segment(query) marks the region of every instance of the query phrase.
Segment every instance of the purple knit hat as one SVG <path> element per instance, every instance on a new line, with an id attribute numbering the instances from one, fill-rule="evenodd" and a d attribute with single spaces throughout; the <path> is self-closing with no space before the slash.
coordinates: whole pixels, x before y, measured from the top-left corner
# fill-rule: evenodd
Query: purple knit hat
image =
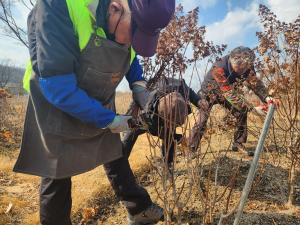
<path id="1" fill-rule="evenodd" d="M 167 26 L 171 19 L 174 13 L 175 9 L 175 0 L 131 0 L 131 7 L 133 23 L 133 32 L 132 45 L 137 54 L 142 56 L 149 57 L 153 56 L 155 53 L 158 41 L 160 30 Z"/>

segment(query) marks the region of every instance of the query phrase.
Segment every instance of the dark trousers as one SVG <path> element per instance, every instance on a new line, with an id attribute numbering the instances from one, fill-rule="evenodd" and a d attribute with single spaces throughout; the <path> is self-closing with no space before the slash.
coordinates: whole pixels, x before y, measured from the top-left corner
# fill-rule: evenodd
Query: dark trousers
<path id="1" fill-rule="evenodd" d="M 106 164 L 104 166 L 105 171 L 110 182 L 119 201 L 123 203 L 127 209 L 128 212 L 132 215 L 138 214 L 150 206 L 152 203 L 151 199 L 147 191 L 142 187 L 137 184 L 133 173 L 131 169 L 129 163 L 128 158 L 125 154 L 122 158 Z"/>
<path id="2" fill-rule="evenodd" d="M 70 215 L 72 203 L 71 192 L 71 178 L 59 179 L 41 178 L 40 197 L 40 220 L 42 225 L 70 225 L 71 223 Z M 152 204 L 150 197 L 146 190 L 137 184 L 129 164 L 127 156 L 126 156 L 104 165 L 105 171 L 118 199 L 123 202 L 129 213 L 133 215 L 140 213 Z"/>
<path id="3" fill-rule="evenodd" d="M 157 136 L 161 139 L 162 139 L 161 153 L 164 160 L 166 160 L 168 164 L 169 164 L 173 163 L 174 157 L 175 141 L 180 142 L 182 138 L 182 134 L 176 134 L 176 132 L 173 132 L 173 135 L 170 135 L 171 130 L 166 130 L 162 127 L 158 128 L 150 128 L 149 131 L 152 135 Z M 123 140 L 123 145 L 124 155 L 130 156 L 131 152 L 136 141 L 139 135 L 140 135 L 146 132 L 146 131 L 138 129 L 130 131 L 126 134 Z"/>
<path id="4" fill-rule="evenodd" d="M 212 108 L 215 104 L 219 104 L 229 110 L 236 119 L 237 121 L 237 126 L 236 130 L 234 134 L 233 142 L 236 143 L 245 143 L 247 140 L 247 109 L 239 110 L 235 109 L 232 105 L 221 96 L 214 96 L 209 98 L 208 96 L 204 96 L 202 102 L 202 103 L 199 108 L 198 114 L 196 120 L 195 125 L 193 126 L 190 138 L 190 146 L 195 149 L 198 147 L 202 137 L 205 131 L 208 118 L 209 118 L 210 112 Z"/>
<path id="5" fill-rule="evenodd" d="M 72 202 L 71 193 L 71 178 L 60 179 L 58 180 L 47 178 L 41 178 L 40 195 L 40 221 L 42 225 L 72 225 L 71 221 L 70 216 Z"/>

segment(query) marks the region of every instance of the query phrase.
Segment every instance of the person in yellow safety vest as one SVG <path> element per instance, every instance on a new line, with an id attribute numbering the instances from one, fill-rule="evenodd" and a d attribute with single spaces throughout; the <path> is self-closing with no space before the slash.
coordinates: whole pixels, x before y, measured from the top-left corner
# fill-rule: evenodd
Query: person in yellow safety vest
<path id="1" fill-rule="evenodd" d="M 40 220 L 42 225 L 71 225 L 71 177 L 91 170 L 98 166 L 103 164 L 110 180 L 115 179 L 110 175 L 110 171 L 123 178 L 119 185 L 129 193 L 120 199 L 126 207 L 128 212 L 128 223 L 132 225 L 154 223 L 161 219 L 163 214 L 162 208 L 152 202 L 146 190 L 136 184 L 135 179 L 129 165 L 127 158 L 122 156 L 122 144 L 120 138 L 120 132 L 131 130 L 128 123 L 131 117 L 126 115 L 117 115 L 115 109 L 115 95 L 117 86 L 125 76 L 133 93 L 133 98 L 140 107 L 144 107 L 148 97 L 143 72 L 136 55 L 151 57 L 155 53 L 160 31 L 167 26 L 173 15 L 175 8 L 175 0 L 38 0 L 28 17 L 28 33 L 30 60 L 24 78 L 24 86 L 29 92 L 29 100 L 26 115 L 20 154 L 13 171 L 41 176 L 40 201 Z"/>

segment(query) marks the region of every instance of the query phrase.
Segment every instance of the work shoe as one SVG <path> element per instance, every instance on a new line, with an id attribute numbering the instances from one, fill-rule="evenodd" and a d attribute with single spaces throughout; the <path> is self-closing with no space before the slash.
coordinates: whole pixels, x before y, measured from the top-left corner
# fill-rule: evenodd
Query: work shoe
<path id="1" fill-rule="evenodd" d="M 233 143 L 232 147 L 232 151 L 238 152 L 239 151 L 245 152 L 249 155 L 247 156 L 254 156 L 254 152 L 253 150 L 249 150 L 247 151 L 245 147 L 242 143 Z"/>
<path id="2" fill-rule="evenodd" d="M 249 156 L 253 157 L 255 153 L 255 151 L 253 150 L 248 150 L 247 152 L 248 156 Z"/>
<path id="3" fill-rule="evenodd" d="M 153 204 L 146 209 L 140 213 L 132 216 L 133 215 L 128 214 L 128 224 L 131 225 L 139 225 L 154 224 L 158 222 L 163 219 L 163 209 L 159 206 L 158 205 L 153 203 Z"/>
<path id="4" fill-rule="evenodd" d="M 232 147 L 232 151 L 237 152 L 241 150 L 244 151 L 245 149 L 244 145 L 240 143 L 233 143 Z"/>

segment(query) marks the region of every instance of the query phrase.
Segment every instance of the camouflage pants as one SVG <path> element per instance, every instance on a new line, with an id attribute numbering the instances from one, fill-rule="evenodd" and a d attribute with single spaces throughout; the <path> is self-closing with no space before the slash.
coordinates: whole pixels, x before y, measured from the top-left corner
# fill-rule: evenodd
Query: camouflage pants
<path id="1" fill-rule="evenodd" d="M 228 109 L 237 120 L 237 127 L 234 136 L 233 143 L 245 143 L 247 140 L 247 109 L 242 110 L 238 110 L 231 105 L 223 96 L 219 95 L 209 95 L 211 96 L 206 95 L 201 98 L 201 102 L 195 124 L 193 128 L 190 136 L 190 140 L 189 140 L 191 148 L 196 149 L 198 148 L 200 142 L 203 135 L 205 131 L 207 122 L 212 108 L 215 104 L 219 104 Z"/>

